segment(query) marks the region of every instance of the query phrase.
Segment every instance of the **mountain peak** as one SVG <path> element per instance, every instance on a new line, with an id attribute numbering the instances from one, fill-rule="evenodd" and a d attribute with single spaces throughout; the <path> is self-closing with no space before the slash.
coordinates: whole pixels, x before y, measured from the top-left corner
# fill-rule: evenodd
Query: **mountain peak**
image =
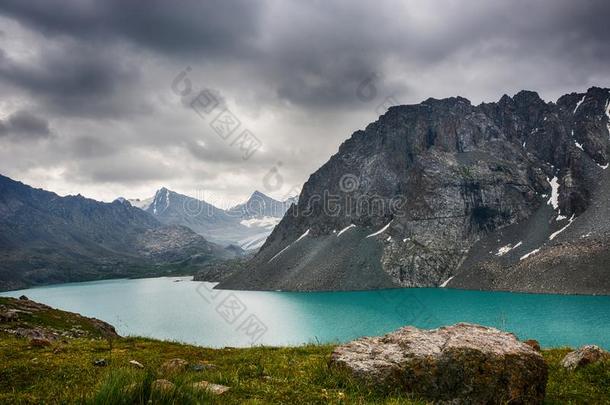
<path id="1" fill-rule="evenodd" d="M 262 200 L 276 201 L 276 200 L 269 196 L 257 190 L 255 190 L 252 194 L 248 200 L 248 201 L 257 200 L 259 201 Z"/>
<path id="2" fill-rule="evenodd" d="M 129 201 L 123 197 L 117 197 L 113 202 L 113 203 L 117 203 L 131 205 Z"/>

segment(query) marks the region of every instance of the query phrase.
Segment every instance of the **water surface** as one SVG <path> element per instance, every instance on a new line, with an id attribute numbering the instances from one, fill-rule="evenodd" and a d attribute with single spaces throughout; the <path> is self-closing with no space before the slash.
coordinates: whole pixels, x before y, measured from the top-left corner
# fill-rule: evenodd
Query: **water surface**
<path id="1" fill-rule="evenodd" d="M 236 291 L 212 290 L 213 284 L 192 281 L 184 277 L 102 281 L 48 286 L 4 293 L 0 295 L 17 297 L 23 294 L 34 300 L 62 309 L 98 318 L 113 324 L 121 335 L 137 335 L 214 347 L 263 345 L 295 345 L 313 342 L 344 342 L 358 337 L 383 334 L 405 325 L 430 328 L 462 322 L 473 322 L 513 332 L 521 339 L 537 339 L 544 347 L 573 346 L 596 344 L 610 350 L 610 296 L 575 296 L 466 291 L 437 288 L 405 289 L 359 292 L 327 292 L 313 293 Z"/>

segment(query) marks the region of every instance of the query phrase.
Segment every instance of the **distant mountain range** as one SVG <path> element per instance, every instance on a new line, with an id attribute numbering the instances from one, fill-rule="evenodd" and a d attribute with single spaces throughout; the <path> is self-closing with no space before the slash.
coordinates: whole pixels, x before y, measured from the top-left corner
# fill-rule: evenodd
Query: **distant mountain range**
<path id="1" fill-rule="evenodd" d="M 133 206 L 121 198 L 112 203 L 104 203 L 79 196 L 61 197 L 54 193 L 34 188 L 0 175 L 0 290 L 22 288 L 30 285 L 109 278 L 184 273 L 192 273 L 210 261 L 232 258 L 238 254 L 235 249 L 227 249 L 211 242 L 186 227 L 178 225 L 164 225 L 152 215 Z"/>
<path id="2" fill-rule="evenodd" d="M 154 197 L 143 200 L 127 200 L 133 205 L 149 213 L 162 223 L 168 225 L 180 225 L 185 226 L 212 242 L 224 245 L 235 245 L 245 250 L 255 250 L 260 248 L 273 229 L 296 198 L 294 197 L 282 202 L 274 199 L 256 190 L 246 202 L 226 210 L 218 208 L 213 205 L 201 200 L 177 193 L 166 188 L 162 188 L 156 192 Z"/>
<path id="3" fill-rule="evenodd" d="M 471 289 L 561 293 L 610 294 L 610 90 L 593 87 L 586 92 L 563 95 L 556 103 L 542 101 L 536 92 L 522 91 L 512 97 L 505 95 L 497 102 L 474 106 L 466 98 L 429 99 L 419 104 L 393 107 L 364 130 L 355 132 L 321 168 L 310 176 L 299 197 L 298 204 L 292 207 L 243 271 L 236 272 L 217 287 L 221 288 L 276 290 L 346 290 L 401 287 L 429 287 L 442 286 Z"/>

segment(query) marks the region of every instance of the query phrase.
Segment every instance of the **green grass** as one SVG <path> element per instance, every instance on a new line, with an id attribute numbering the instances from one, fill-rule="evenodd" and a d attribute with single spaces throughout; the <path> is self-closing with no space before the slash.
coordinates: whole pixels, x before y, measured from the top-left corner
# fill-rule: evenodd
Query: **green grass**
<path id="1" fill-rule="evenodd" d="M 354 381 L 344 373 L 329 369 L 328 360 L 333 346 L 304 346 L 292 348 L 210 349 L 176 343 L 137 338 L 116 339 L 110 352 L 108 342 L 102 340 L 74 339 L 46 348 L 30 348 L 26 339 L 6 337 L 0 339 L 0 403 L 39 403 L 43 402 L 108 404 L 113 403 L 147 403 L 151 396 L 150 383 L 160 377 L 174 382 L 177 388 L 164 398 L 153 398 L 154 403 L 223 403 L 234 404 L 303 403 L 420 404 L 407 396 L 396 393 L 387 397 Z M 214 364 L 218 368 L 200 372 L 192 371 L 170 374 L 159 372 L 164 361 L 177 356 L 193 363 L 201 360 Z M 190 387 L 191 383 L 204 380 L 231 387 L 231 391 L 217 397 L 194 392 Z M 106 358 L 111 363 L 106 367 L 94 367 L 93 360 Z M 142 370 L 134 368 L 127 363 L 134 358 L 146 367 Z M 137 389 L 125 396 L 125 388 L 136 383 Z"/>
<path id="2" fill-rule="evenodd" d="M 102 404 L 127 403 L 146 404 L 152 399 L 152 403 L 165 404 L 225 403 L 230 404 L 266 404 L 273 403 L 294 404 L 309 403 L 314 404 L 339 403 L 360 404 L 420 404 L 424 402 L 397 392 L 387 395 L 353 381 L 350 376 L 328 367 L 328 360 L 333 346 L 313 345 L 289 348 L 210 349 L 176 343 L 137 338 L 123 338 L 115 341 L 111 350 L 105 340 L 73 339 L 45 348 L 30 348 L 27 340 L 4 336 L 0 340 L 0 403 L 71 403 Z M 564 371 L 559 364 L 567 349 L 544 350 L 544 355 L 550 367 L 550 376 L 547 391 L 547 404 L 610 404 L 610 361 L 572 372 Z M 159 371 L 164 361 L 178 356 L 190 362 L 204 361 L 214 364 L 218 368 L 201 372 L 191 371 L 169 374 Z M 191 384 L 202 380 L 229 386 L 231 390 L 219 397 L 191 390 Z M 151 391 L 151 382 L 158 378 L 164 378 L 173 382 L 176 388 L 161 395 Z M 108 367 L 96 367 L 91 364 L 98 358 L 106 358 L 109 362 Z M 127 363 L 134 358 L 146 366 L 142 370 L 134 368 Z"/>
<path id="3" fill-rule="evenodd" d="M 76 403 L 81 404 L 195 404 L 199 403 L 252 404 L 425 404 L 421 400 L 400 392 L 384 393 L 354 380 L 345 372 L 329 368 L 328 364 L 333 345 L 310 345 L 280 348 L 266 347 L 213 349 L 142 338 L 126 338 L 104 339 L 91 321 L 78 315 L 49 308 L 29 314 L 21 314 L 18 321 L 0 324 L 0 404 Z M 570 349 L 552 349 L 542 351 L 549 368 L 546 404 L 610 404 L 610 360 L 571 372 L 562 368 L 559 363 Z M 50 347 L 32 348 L 27 339 L 12 336 L 9 330 L 17 327 L 38 327 L 62 331 L 76 327 L 87 332 L 86 338 L 68 338 L 55 341 Z M 210 363 L 217 367 L 198 372 L 190 370 L 176 373 L 161 372 L 163 362 L 173 358 L 182 358 L 193 364 L 199 362 Z M 203 380 L 231 387 L 230 391 L 219 397 L 192 389 L 192 384 Z M 167 379 L 175 385 L 173 389 L 163 392 L 152 391 L 152 382 L 159 378 Z M 18 308 L 23 306 L 24 302 L 0 298 L 0 306 Z M 95 367 L 92 362 L 102 358 L 108 360 L 108 367 Z M 129 364 L 129 360 L 136 360 L 144 365 L 144 369 L 137 369 Z"/>

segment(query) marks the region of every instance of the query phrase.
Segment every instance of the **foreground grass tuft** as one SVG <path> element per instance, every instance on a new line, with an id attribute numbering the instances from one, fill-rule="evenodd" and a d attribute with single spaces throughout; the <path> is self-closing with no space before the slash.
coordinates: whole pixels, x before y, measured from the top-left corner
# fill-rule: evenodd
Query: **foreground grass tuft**
<path id="1" fill-rule="evenodd" d="M 212 394 L 193 389 L 186 379 L 180 377 L 174 378 L 175 387 L 165 390 L 154 389 L 153 383 L 157 379 L 152 371 L 140 371 L 124 369 L 116 369 L 109 372 L 99 389 L 95 392 L 91 398 L 84 401 L 90 405 L 98 405 L 117 404 L 121 405 L 136 404 L 147 404 L 151 403 L 158 404 L 193 404 L 210 403 L 214 401 Z"/>

